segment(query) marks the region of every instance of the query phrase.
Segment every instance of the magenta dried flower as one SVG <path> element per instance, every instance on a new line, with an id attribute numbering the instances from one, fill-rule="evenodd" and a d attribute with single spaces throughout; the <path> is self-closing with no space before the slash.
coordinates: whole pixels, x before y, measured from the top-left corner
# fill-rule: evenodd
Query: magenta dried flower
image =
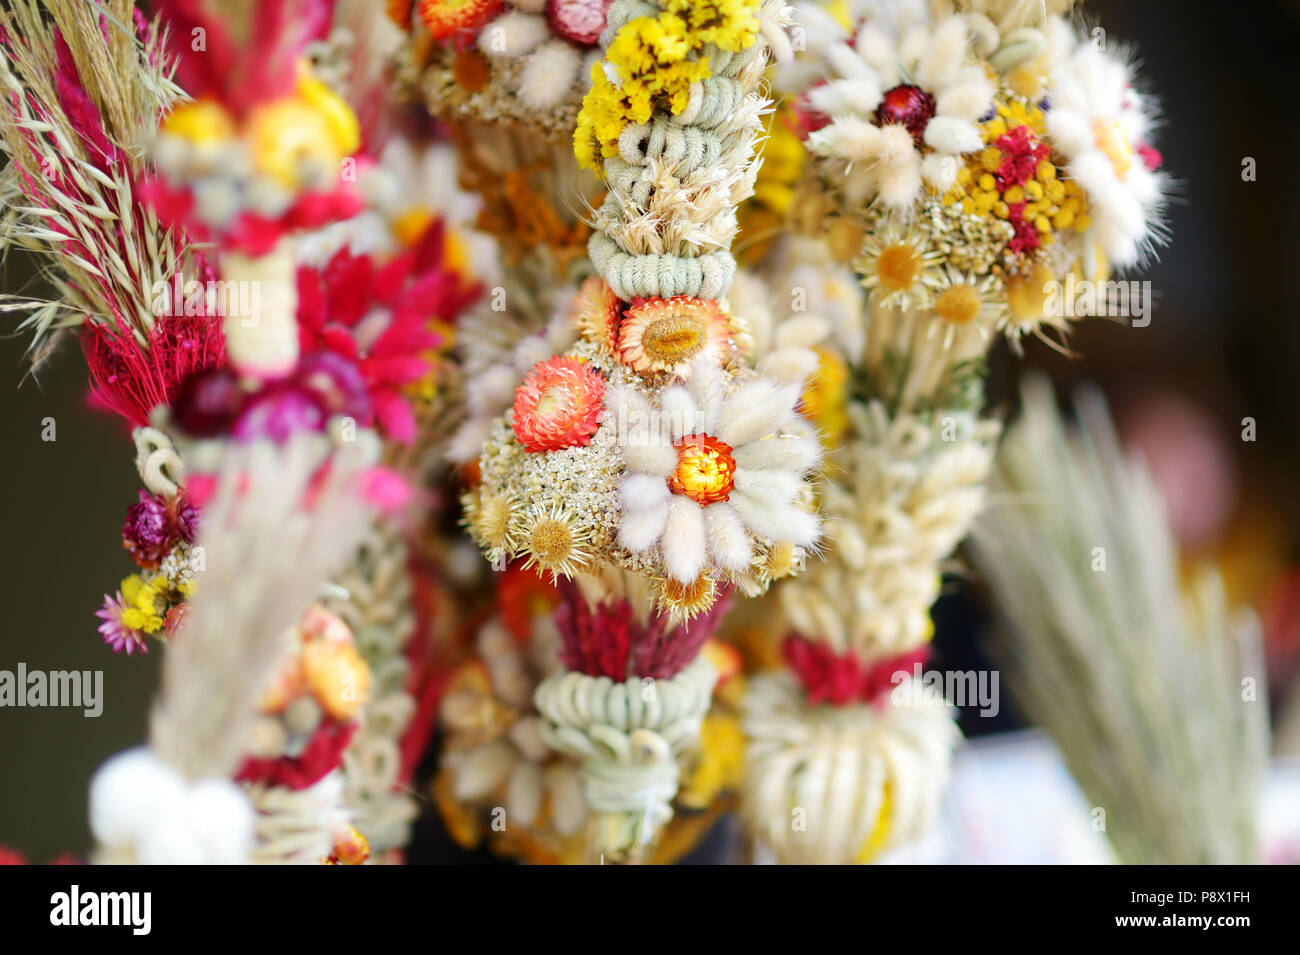
<path id="1" fill-rule="evenodd" d="M 165 503 L 145 490 L 139 490 L 139 501 L 128 509 L 122 531 L 123 544 L 140 566 L 147 568 L 155 567 L 166 555 L 177 540 L 177 530 Z"/>
<path id="2" fill-rule="evenodd" d="M 175 521 L 176 529 L 180 537 L 184 542 L 193 544 L 197 536 L 200 517 L 200 509 L 183 492 L 174 503 Z"/>

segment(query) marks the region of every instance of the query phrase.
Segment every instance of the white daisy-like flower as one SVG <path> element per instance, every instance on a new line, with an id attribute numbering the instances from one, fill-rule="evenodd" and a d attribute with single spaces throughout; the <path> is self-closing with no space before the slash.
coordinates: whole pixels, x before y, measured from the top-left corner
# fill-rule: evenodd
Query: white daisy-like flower
<path id="1" fill-rule="evenodd" d="M 1144 149 L 1152 126 L 1152 104 L 1134 89 L 1131 65 L 1083 39 L 1052 71 L 1048 95 L 1051 107 L 1046 114 L 1047 129 L 1053 148 L 1068 160 L 1066 171 L 1086 191 L 1092 236 L 1115 265 L 1134 265 L 1161 235 L 1159 215 L 1166 177 L 1151 168 L 1157 155 Z"/>
<path id="2" fill-rule="evenodd" d="M 843 42 L 827 49 L 826 62 L 837 78 L 810 90 L 806 97 L 812 109 L 831 118 L 827 125 L 809 135 L 808 146 L 814 154 L 847 162 L 847 187 L 853 198 L 868 201 L 876 198 L 892 208 L 907 208 L 922 194 L 923 183 L 942 193 L 954 184 L 963 156 L 983 147 L 977 122 L 993 106 L 994 86 L 982 66 L 972 60 L 967 22 L 960 17 L 951 17 L 933 27 L 917 24 L 906 27 L 894 37 L 869 20 L 858 32 L 853 47 Z"/>
<path id="3" fill-rule="evenodd" d="M 754 539 L 811 546 L 819 536 L 819 518 L 801 505 L 806 474 L 818 464 L 821 447 L 811 427 L 795 412 L 801 385 L 754 377 L 728 390 L 724 372 L 711 360 L 696 360 L 687 382 L 663 390 L 657 407 L 628 387 L 611 388 L 606 395 L 606 415 L 616 415 L 627 472 L 620 486 L 622 511 L 617 540 L 630 551 L 641 553 L 659 546 L 666 576 L 682 584 L 694 583 L 708 568 L 720 572 L 745 572 L 754 556 Z"/>

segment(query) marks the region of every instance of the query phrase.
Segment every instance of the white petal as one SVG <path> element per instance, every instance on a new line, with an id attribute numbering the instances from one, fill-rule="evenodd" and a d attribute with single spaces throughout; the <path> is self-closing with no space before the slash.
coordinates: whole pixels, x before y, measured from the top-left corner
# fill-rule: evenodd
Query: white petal
<path id="1" fill-rule="evenodd" d="M 696 433 L 698 416 L 694 399 L 684 386 L 674 386 L 665 390 L 660 399 L 660 428 L 665 430 L 670 441 L 675 442 L 687 434 Z"/>
<path id="2" fill-rule="evenodd" d="M 469 752 L 456 775 L 453 786 L 453 795 L 460 800 L 476 800 L 492 793 L 507 777 L 518 759 L 517 753 L 509 743 L 501 738 Z"/>
<path id="3" fill-rule="evenodd" d="M 670 577 L 679 582 L 687 584 L 695 582 L 704 566 L 706 557 L 705 527 L 702 507 L 694 501 L 682 495 L 677 495 L 669 505 L 667 521 L 662 541 L 662 548 L 665 569 Z"/>
<path id="4" fill-rule="evenodd" d="M 1091 126 L 1084 115 L 1068 110 L 1054 108 L 1047 113 L 1046 123 L 1052 144 L 1066 157 L 1073 157 L 1092 148 L 1094 139 Z"/>
<path id="5" fill-rule="evenodd" d="M 992 85 L 977 67 L 961 71 L 955 82 L 936 97 L 936 108 L 938 115 L 952 116 L 970 121 L 976 121 L 988 112 L 992 104 L 994 89 Z"/>
<path id="6" fill-rule="evenodd" d="M 478 38 L 478 47 L 488 58 L 516 58 L 533 50 L 551 37 L 545 16 L 516 12 L 509 12 L 488 23 Z"/>
<path id="7" fill-rule="evenodd" d="M 959 161 L 956 156 L 940 153 L 931 153 L 922 161 L 921 168 L 922 176 L 925 182 L 939 192 L 944 193 L 953 185 L 956 180 Z"/>
<path id="8" fill-rule="evenodd" d="M 658 416 L 645 398 L 630 389 L 615 387 L 607 390 L 602 427 L 615 427 L 626 465 L 633 471 L 664 478 L 676 468 L 677 456 L 666 435 L 660 433 Z"/>
<path id="9" fill-rule="evenodd" d="M 545 782 L 550 798 L 551 817 L 558 832 L 562 835 L 568 836 L 576 832 L 582 824 L 586 816 L 586 807 L 582 792 L 581 782 L 575 767 L 565 763 L 554 763 L 545 770 Z"/>
<path id="10" fill-rule="evenodd" d="M 882 88 L 891 88 L 898 85 L 900 78 L 893 44 L 883 32 L 875 26 L 867 25 L 859 31 L 855 44 L 855 48 L 862 59 L 874 70 Z"/>
<path id="11" fill-rule="evenodd" d="M 838 116 L 848 112 L 864 116 L 870 116 L 881 103 L 882 93 L 874 76 L 856 55 L 850 54 L 851 58 L 861 67 L 863 74 L 857 77 L 832 81 L 813 88 L 808 95 L 810 103 L 815 110 L 828 116 Z"/>
<path id="12" fill-rule="evenodd" d="M 557 39 L 545 43 L 525 61 L 519 76 L 518 95 L 525 106 L 535 110 L 545 110 L 557 105 L 568 95 L 578 78 L 583 56 L 571 45 Z"/>
<path id="13" fill-rule="evenodd" d="M 768 353 L 760 363 L 759 370 L 766 376 L 785 383 L 801 384 L 816 374 L 820 363 L 818 355 L 810 349 L 801 347 L 775 349 Z"/>
<path id="14" fill-rule="evenodd" d="M 781 384 L 760 380 L 742 384 L 727 402 L 725 418 L 718 429 L 717 437 L 734 448 L 776 431 L 790 418 L 801 391 L 797 384 Z"/>
<path id="15" fill-rule="evenodd" d="M 533 762 L 522 762 L 515 767 L 509 779 L 506 796 L 506 808 L 509 818 L 527 826 L 531 825 L 536 817 L 540 808 L 543 792 L 542 773 L 540 765 Z"/>
<path id="16" fill-rule="evenodd" d="M 937 151 L 955 154 L 971 152 L 981 148 L 983 144 L 979 130 L 969 121 L 949 116 L 936 116 L 926 127 L 924 139 L 927 144 Z"/>
<path id="17" fill-rule="evenodd" d="M 792 501 L 800 489 L 802 479 L 796 474 L 788 471 L 772 469 L 744 469 L 738 468 L 734 477 L 736 491 L 751 499 L 773 505 L 785 505 Z"/>
<path id="18" fill-rule="evenodd" d="M 751 541 L 738 514 L 729 504 L 720 501 L 703 509 L 708 535 L 709 551 L 715 561 L 724 568 L 735 571 L 742 571 L 748 567 L 752 554 Z"/>
<path id="19" fill-rule="evenodd" d="M 668 444 L 654 442 L 640 445 L 630 443 L 622 446 L 625 463 L 630 470 L 644 474 L 665 478 L 675 470 L 678 458 L 676 450 Z"/>
<path id="20" fill-rule="evenodd" d="M 812 133 L 808 138 L 808 149 L 815 154 L 839 158 L 852 162 L 873 162 L 879 153 L 881 142 L 881 130 L 866 119 L 851 115 L 845 115 L 836 119 L 827 126 Z"/>
<path id="21" fill-rule="evenodd" d="M 642 474 L 631 474 L 624 479 L 620 487 L 620 495 L 625 509 L 642 509 L 667 500 L 671 494 L 665 481 L 657 476 Z"/>
<path id="22" fill-rule="evenodd" d="M 669 511 L 669 504 L 665 501 L 660 501 L 647 507 L 625 510 L 621 516 L 618 532 L 618 541 L 627 549 L 638 553 L 646 551 L 656 543 L 664 533 Z"/>
<path id="23" fill-rule="evenodd" d="M 876 170 L 877 192 L 882 202 L 896 209 L 903 210 L 911 206 L 920 193 L 922 185 L 919 157 L 914 152 L 907 155 L 905 159 L 895 164 L 878 166 Z"/>
<path id="24" fill-rule="evenodd" d="M 692 366 L 689 387 L 697 412 L 696 427 L 707 433 L 716 433 L 724 402 L 725 380 L 722 370 L 712 358 L 705 357 L 696 360 Z"/>
<path id="25" fill-rule="evenodd" d="M 821 448 L 814 438 L 772 435 L 744 445 L 733 453 L 734 458 L 741 471 L 769 469 L 798 473 L 803 473 L 815 467 L 820 458 Z"/>
<path id="26" fill-rule="evenodd" d="M 804 314 L 794 316 L 781 322 L 774 333 L 776 345 L 783 348 L 800 347 L 809 348 L 825 339 L 830 333 L 830 324 L 827 319 L 812 314 Z M 819 272 L 815 275 L 820 279 L 822 274 Z"/>
<path id="27" fill-rule="evenodd" d="M 827 61 L 837 74 L 847 80 L 855 80 L 868 77 L 873 83 L 875 79 L 870 68 L 846 43 L 836 43 L 828 48 L 825 52 L 825 57 Z"/>
<path id="28" fill-rule="evenodd" d="M 967 48 L 967 30 L 965 21 L 957 16 L 945 21 L 936 29 L 929 48 L 924 55 L 917 76 L 921 86 L 931 89 L 942 88 L 954 78 L 964 61 Z"/>
<path id="29" fill-rule="evenodd" d="M 747 527 L 756 535 L 775 541 L 785 541 L 802 546 L 808 546 L 815 542 L 820 533 L 820 522 L 816 516 L 789 503 L 778 504 L 767 502 L 750 494 L 734 491 L 730 500 Z"/>

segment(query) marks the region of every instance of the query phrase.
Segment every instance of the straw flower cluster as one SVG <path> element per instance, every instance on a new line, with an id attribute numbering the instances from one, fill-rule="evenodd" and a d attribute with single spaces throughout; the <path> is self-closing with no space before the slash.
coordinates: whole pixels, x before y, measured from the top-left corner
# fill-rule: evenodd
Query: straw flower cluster
<path id="1" fill-rule="evenodd" d="M 820 188 L 833 197 L 844 232 L 858 236 L 854 265 L 871 291 L 872 319 L 902 312 L 919 332 L 894 346 L 896 364 L 927 365 L 930 379 L 958 376 L 961 362 L 984 352 L 997 332 L 1013 338 L 1065 328 L 1077 310 L 1064 306 L 1052 290 L 1069 275 L 1104 283 L 1112 268 L 1137 265 L 1164 235 L 1160 219 L 1166 181 L 1151 143 L 1153 104 L 1137 90 L 1131 63 L 1081 36 L 1062 17 L 1004 11 L 997 24 L 982 12 L 936 13 L 903 5 L 892 19 L 870 15 L 848 35 L 824 31 L 813 57 L 831 78 L 808 86 L 809 73 L 792 74 L 789 81 L 806 85 L 796 107 L 809 150 L 818 158 Z M 895 374 L 877 364 L 878 375 Z"/>
<path id="2" fill-rule="evenodd" d="M 570 130 L 593 65 L 601 59 L 597 44 L 605 28 L 608 0 L 420 0 L 389 5 L 397 23 L 411 35 L 402 66 L 408 83 L 418 86 L 432 112 L 464 119 L 518 122 L 543 136 L 558 137 Z"/>
<path id="3" fill-rule="evenodd" d="M 602 565 L 622 568 L 655 580 L 661 606 L 690 616 L 709 608 L 719 587 L 730 584 L 756 590 L 801 561 L 794 557 L 815 544 L 819 529 L 807 478 L 820 460 L 820 446 L 809 424 L 795 411 L 801 388 L 719 363 L 732 349 L 718 353 L 702 335 L 702 352 L 670 379 L 652 375 L 650 382 L 615 357 L 608 344 L 584 339 L 562 356 L 537 362 L 516 391 L 515 406 L 494 424 L 479 459 L 481 483 L 466 494 L 466 518 L 470 531 L 494 562 L 520 559 L 558 577 L 596 572 Z M 597 280 L 587 291 L 604 296 L 609 291 Z"/>
<path id="4" fill-rule="evenodd" d="M 479 464 L 482 482 L 465 499 L 469 529 L 495 563 L 518 557 L 557 576 L 572 576 L 604 562 L 657 580 L 663 607 L 688 617 L 709 608 L 720 586 L 735 584 L 756 591 L 794 566 L 819 533 L 806 477 L 817 465 L 821 449 L 796 411 L 800 387 L 759 377 L 740 362 L 746 327 L 721 300 L 735 267 L 727 248 L 735 229 L 735 205 L 752 186 L 754 142 L 766 102 L 759 90 L 769 33 L 784 43 L 777 26 L 787 14 L 780 4 L 723 3 L 698 10 L 673 0 L 656 17 L 622 0 L 609 8 L 607 72 L 589 94 L 574 142 L 579 161 L 598 165 L 611 187 L 589 247 L 598 276 L 585 283 L 570 313 L 582 340 L 562 356 L 534 363 L 515 393 L 514 405 L 488 435 Z M 605 117 L 615 99 L 623 113 Z"/>

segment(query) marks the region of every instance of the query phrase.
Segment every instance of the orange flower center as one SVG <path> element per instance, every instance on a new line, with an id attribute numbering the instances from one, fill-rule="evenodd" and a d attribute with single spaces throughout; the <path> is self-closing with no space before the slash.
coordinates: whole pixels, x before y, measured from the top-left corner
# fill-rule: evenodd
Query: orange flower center
<path id="1" fill-rule="evenodd" d="M 966 325 L 978 318 L 981 308 L 981 301 L 978 291 L 967 282 L 954 285 L 940 294 L 935 300 L 934 311 L 942 320 L 954 325 Z"/>
<path id="2" fill-rule="evenodd" d="M 726 501 L 734 487 L 735 463 L 730 446 L 709 435 L 700 433 L 685 436 L 675 444 L 678 454 L 677 467 L 668 479 L 669 488 L 675 493 L 684 495 L 702 505 Z"/>
<path id="3" fill-rule="evenodd" d="M 693 316 L 673 316 L 654 322 L 645 329 L 642 340 L 642 346 L 648 356 L 664 364 L 673 364 L 687 360 L 703 349 L 707 337 L 703 321 Z"/>
<path id="4" fill-rule="evenodd" d="M 911 288 L 916 281 L 920 271 L 921 257 L 914 247 L 907 244 L 899 244 L 885 248 L 878 257 L 877 270 L 879 281 L 884 287 L 892 291 L 901 291 Z"/>
<path id="5" fill-rule="evenodd" d="M 1097 118 L 1093 122 L 1092 127 L 1095 145 L 1110 161 L 1118 178 L 1123 181 L 1132 165 L 1133 151 L 1121 127 L 1113 120 Z"/>

